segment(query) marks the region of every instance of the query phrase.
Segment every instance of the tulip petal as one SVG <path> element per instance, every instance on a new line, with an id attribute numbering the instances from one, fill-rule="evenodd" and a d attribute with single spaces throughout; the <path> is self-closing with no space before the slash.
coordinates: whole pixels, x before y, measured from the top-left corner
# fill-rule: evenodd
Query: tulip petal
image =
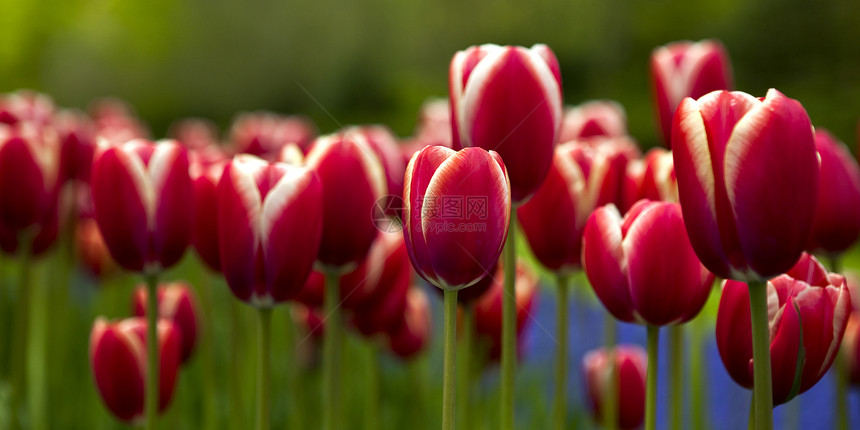
<path id="1" fill-rule="evenodd" d="M 587 223 L 583 235 L 583 267 L 597 296 L 611 314 L 620 320 L 626 322 L 632 322 L 636 320 L 636 316 L 630 295 L 630 291 L 626 274 L 624 249 L 621 225 L 623 220 L 614 205 L 600 207 L 592 214 Z"/>
<path id="2" fill-rule="evenodd" d="M 716 340 L 720 356 L 727 371 L 733 380 L 744 388 L 753 388 L 751 323 L 750 310 L 749 287 L 743 282 L 728 280 L 723 283 L 716 324 Z"/>
<path id="3" fill-rule="evenodd" d="M 266 162 L 255 157 L 246 155 L 237 157 L 227 165 L 218 186 L 218 229 L 219 245 L 222 269 L 228 284 L 236 297 L 244 301 L 249 301 L 257 282 L 257 251 L 258 247 L 257 224 L 262 205 L 260 194 L 254 177 L 266 169 Z"/>
<path id="4" fill-rule="evenodd" d="M 156 194 L 155 224 L 153 228 L 152 252 L 157 255 L 163 268 L 170 267 L 177 263 L 184 253 L 190 238 L 193 212 L 192 201 L 192 184 L 188 173 L 189 163 L 186 150 L 176 141 L 157 143 L 147 168 L 149 179 Z"/>

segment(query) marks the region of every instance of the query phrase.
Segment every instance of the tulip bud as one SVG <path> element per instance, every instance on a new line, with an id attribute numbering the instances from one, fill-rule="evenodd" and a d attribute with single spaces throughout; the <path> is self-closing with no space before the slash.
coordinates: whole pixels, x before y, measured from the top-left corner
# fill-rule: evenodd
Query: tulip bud
<path id="1" fill-rule="evenodd" d="M 675 42 L 655 48 L 651 55 L 650 63 L 653 93 L 655 102 L 658 125 L 666 145 L 671 147 L 673 117 L 677 108 L 683 99 L 687 97 L 697 99 L 712 91 L 732 89 L 732 71 L 728 55 L 722 43 L 717 40 L 705 40 L 695 43 L 688 41 Z"/>
<path id="2" fill-rule="evenodd" d="M 486 44 L 457 52 L 452 60 L 449 71 L 449 90 L 452 120 L 453 148 L 473 146 L 498 152 L 506 164 L 510 177 L 512 201 L 517 204 L 529 198 L 542 183 L 551 165 L 553 149 L 557 139 L 562 115 L 561 77 L 558 62 L 553 52 L 546 45 L 536 45 L 529 49 L 516 46 L 501 46 Z"/>
<path id="3" fill-rule="evenodd" d="M 221 268 L 234 295 L 239 299 L 257 307 L 270 307 L 295 296 L 306 281 L 319 247 L 322 228 L 322 191 L 319 179 L 310 169 L 279 163 L 270 163 L 250 155 L 237 155 L 226 167 L 218 185 L 217 214 Z"/>
<path id="4" fill-rule="evenodd" d="M 89 355 L 94 380 L 102 399 L 109 410 L 120 420 L 131 423 L 136 423 L 142 421 L 144 413 L 146 375 L 146 320 L 142 318 L 133 318 L 111 322 L 101 317 L 96 319 L 90 335 Z M 159 413 L 164 411 L 172 399 L 180 361 L 181 333 L 171 321 L 160 320 L 157 326 L 159 361 Z"/>
<path id="5" fill-rule="evenodd" d="M 487 358 L 491 361 L 497 361 L 501 355 L 503 318 L 502 313 L 504 289 L 504 273 L 502 264 L 498 264 L 498 270 L 492 277 L 492 283 L 488 290 L 479 298 L 475 305 L 475 329 L 479 344 L 489 345 Z M 522 355 L 523 340 L 521 335 L 532 318 L 531 313 L 534 308 L 538 289 L 538 277 L 524 262 L 519 261 L 517 265 L 514 284 L 515 290 L 516 313 L 517 349 L 518 355 Z"/>
<path id="6" fill-rule="evenodd" d="M 642 348 L 636 345 L 618 345 L 611 354 L 603 348 L 590 351 L 583 357 L 583 373 L 586 384 L 586 389 L 593 415 L 598 422 L 603 422 L 603 402 L 609 389 L 614 367 L 618 369 L 618 396 L 616 403 L 619 415 L 616 422 L 621 430 L 630 430 L 639 428 L 644 420 L 645 410 L 645 390 L 647 367 L 647 354 Z M 615 360 L 614 366 L 609 362 L 610 356 L 614 356 Z"/>
<path id="7" fill-rule="evenodd" d="M 230 129 L 229 140 L 234 147 L 236 153 L 245 153 L 253 155 L 269 160 L 275 160 L 284 145 L 291 143 L 296 144 L 303 150 L 307 150 L 317 133 L 315 125 L 308 119 L 298 116 L 284 116 L 268 112 L 242 113 L 234 121 Z"/>
<path id="8" fill-rule="evenodd" d="M 860 233 L 860 168 L 846 146 L 837 140 L 826 130 L 818 129 L 815 132 L 815 143 L 820 159 L 820 175 L 817 205 L 811 233 L 806 248 L 811 251 L 821 251 L 829 253 L 841 253 L 855 243 Z"/>
<path id="9" fill-rule="evenodd" d="M 683 323 L 693 318 L 703 307 L 708 297 L 714 277 L 702 266 L 693 250 L 685 230 L 680 206 L 675 203 L 642 200 L 634 205 L 623 219 L 614 206 L 605 206 L 597 209 L 589 219 L 583 235 L 583 266 L 594 291 L 609 312 L 621 321 L 658 326 Z"/>
<path id="10" fill-rule="evenodd" d="M 96 144 L 96 130 L 94 125 L 86 115 L 77 111 L 62 111 L 56 115 L 53 122 L 58 134 L 61 147 L 60 161 L 61 181 L 76 180 L 88 183 Z"/>
<path id="11" fill-rule="evenodd" d="M 189 164 L 186 150 L 175 141 L 162 141 L 155 144 L 138 138 L 118 146 L 108 147 L 103 140 L 97 149 L 92 169 L 92 197 L 96 219 L 103 237 L 115 261 L 125 269 L 135 271 L 159 270 L 170 267 L 180 260 L 189 242 L 192 218 L 192 185 L 188 174 Z"/>
<path id="12" fill-rule="evenodd" d="M 218 232 L 217 187 L 227 161 L 220 152 L 213 154 L 213 149 L 190 151 L 190 164 L 189 173 L 192 183 L 193 220 L 191 234 L 191 242 L 200 257 L 212 270 L 220 271 L 221 266 L 218 239 Z"/>
<path id="13" fill-rule="evenodd" d="M 52 129 L 35 127 L 32 123 L 19 122 L 13 126 L 0 124 L 0 222 L 15 234 L 27 228 L 43 222 L 51 216 L 51 211 L 56 211 L 59 168 L 59 149 L 56 135 Z"/>
<path id="14" fill-rule="evenodd" d="M 447 290 L 458 290 L 473 284 L 485 276 L 498 260 L 507 237 L 511 211 L 510 188 L 504 164 L 497 153 L 477 148 L 467 148 L 457 152 L 441 146 L 431 146 L 423 149 L 411 159 L 406 171 L 404 191 L 404 232 L 406 244 L 413 267 L 420 276 L 437 287 Z"/>
<path id="15" fill-rule="evenodd" d="M 170 282 L 159 285 L 157 290 L 158 310 L 158 317 L 173 322 L 182 335 L 180 359 L 182 363 L 186 363 L 196 347 L 199 329 L 200 309 L 196 295 L 192 287 L 184 282 Z M 132 314 L 138 317 L 145 317 L 146 313 L 148 296 L 146 286 L 142 285 L 136 289 L 132 298 Z"/>
<path id="16" fill-rule="evenodd" d="M 344 132 L 318 138 L 313 145 L 306 159 L 307 166 L 319 175 L 323 191 L 323 230 L 318 259 L 319 263 L 328 270 L 343 270 L 358 263 L 364 259 L 377 232 L 372 215 L 377 201 L 386 195 L 386 183 L 384 170 L 372 148 L 363 135 Z"/>
<path id="17" fill-rule="evenodd" d="M 403 311 L 398 321 L 387 329 L 388 344 L 392 352 L 400 358 L 407 359 L 414 357 L 427 347 L 431 339 L 431 331 L 432 323 L 428 297 L 423 289 L 414 286 L 409 289 Z"/>
<path id="18" fill-rule="evenodd" d="M 745 281 L 767 279 L 789 270 L 798 259 L 807 242 L 814 218 L 819 179 L 819 166 L 811 123 L 801 104 L 772 89 L 763 100 L 741 92 L 715 91 L 697 100 L 686 98 L 681 104 L 674 119 L 673 144 L 674 164 L 685 222 L 692 245 L 703 264 L 719 277 Z"/>
<path id="19" fill-rule="evenodd" d="M 791 400 L 792 395 L 805 392 L 817 383 L 830 367 L 840 346 L 851 309 L 850 294 L 843 276 L 829 272 L 811 255 L 804 253 L 796 265 L 787 272 L 768 281 L 767 285 L 769 322 L 774 406 Z M 728 280 L 723 282 L 723 290 L 717 317 L 716 334 L 717 345 L 724 365 L 730 375 L 739 385 L 751 389 L 753 385 L 753 364 L 749 287 L 740 281 Z M 805 357 L 801 367 L 799 391 L 792 393 L 799 358 Z"/>
<path id="20" fill-rule="evenodd" d="M 627 118 L 623 107 L 618 102 L 607 100 L 593 100 L 577 106 L 569 107 L 565 110 L 558 141 L 560 143 L 599 136 L 604 137 L 623 137 L 627 135 Z"/>

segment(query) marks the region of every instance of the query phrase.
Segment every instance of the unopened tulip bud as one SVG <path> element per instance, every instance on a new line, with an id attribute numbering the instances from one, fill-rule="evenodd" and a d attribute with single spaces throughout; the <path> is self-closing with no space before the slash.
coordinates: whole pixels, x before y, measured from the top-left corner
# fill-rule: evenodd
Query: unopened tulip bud
<path id="1" fill-rule="evenodd" d="M 194 351 L 197 343 L 200 324 L 200 307 L 195 293 L 192 287 L 184 282 L 172 282 L 159 285 L 157 290 L 158 308 L 158 317 L 173 322 L 182 334 L 181 357 L 181 362 L 186 363 Z M 145 317 L 148 299 L 146 285 L 141 285 L 135 290 L 132 300 L 133 314 L 138 317 Z"/>
<path id="2" fill-rule="evenodd" d="M 618 396 L 616 403 L 619 416 L 615 419 L 620 429 L 625 430 L 632 430 L 640 427 L 644 421 L 645 409 L 645 396 L 647 365 L 647 354 L 642 348 L 636 345 L 618 345 L 611 353 L 602 348 L 588 352 L 583 359 L 583 372 L 587 394 L 593 415 L 598 422 L 603 422 L 604 401 L 607 391 L 611 389 L 612 373 L 617 367 L 618 377 Z M 610 360 L 610 356 L 615 358 L 614 367 Z"/>

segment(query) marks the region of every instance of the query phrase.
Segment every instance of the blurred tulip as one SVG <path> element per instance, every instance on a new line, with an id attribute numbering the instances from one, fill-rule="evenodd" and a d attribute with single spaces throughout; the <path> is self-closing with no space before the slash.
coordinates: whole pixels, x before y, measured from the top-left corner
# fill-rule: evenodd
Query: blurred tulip
<path id="1" fill-rule="evenodd" d="M 391 130 L 384 126 L 378 125 L 365 126 L 348 128 L 344 134 L 360 134 L 369 145 L 381 163 L 385 174 L 387 194 L 384 200 L 378 203 L 381 214 L 374 214 L 375 219 L 380 219 L 379 215 L 400 218 L 402 210 L 402 195 L 404 175 L 407 161 L 403 159 L 402 153 L 397 141 L 397 138 Z"/>
<path id="2" fill-rule="evenodd" d="M 235 153 L 245 153 L 257 156 L 272 161 L 278 156 L 283 146 L 290 143 L 298 145 L 303 151 L 307 151 L 317 132 L 316 127 L 309 119 L 299 116 L 285 116 L 268 112 L 241 113 L 233 122 L 229 132 L 229 140 L 234 147 Z"/>
<path id="3" fill-rule="evenodd" d="M 386 195 L 387 189 L 384 169 L 370 144 L 363 135 L 346 132 L 342 132 L 337 134 L 321 137 L 315 141 L 306 159 L 307 166 L 319 175 L 323 191 L 323 230 L 318 259 L 319 263 L 327 270 L 343 271 L 358 263 L 364 259 L 377 233 L 372 215 L 376 203 Z"/>
<path id="4" fill-rule="evenodd" d="M 685 222 L 694 250 L 706 267 L 719 277 L 744 281 L 762 281 L 786 271 L 794 265 L 806 244 L 814 220 L 815 208 L 819 182 L 819 166 L 811 124 L 805 110 L 799 102 L 771 89 L 762 100 L 741 92 L 715 91 L 697 100 L 686 98 L 681 104 L 674 119 L 673 140 L 674 164 Z"/>
<path id="5" fill-rule="evenodd" d="M 627 135 L 627 120 L 625 110 L 619 103 L 609 100 L 594 100 L 579 105 L 566 108 L 564 114 L 559 135 L 558 142 L 562 143 L 574 140 L 599 136 L 606 137 L 623 137 Z"/>
<path id="6" fill-rule="evenodd" d="M 346 309 L 356 309 L 365 305 L 372 306 L 383 300 L 391 291 L 399 288 L 404 290 L 409 286 L 411 275 L 411 268 L 405 243 L 402 232 L 385 232 L 379 231 L 364 261 L 353 271 L 342 276 L 340 280 L 340 289 L 342 304 Z"/>
<path id="7" fill-rule="evenodd" d="M 656 106 L 657 121 L 665 144 L 671 147 L 673 117 L 678 106 L 685 97 L 697 99 L 712 91 L 732 89 L 732 72 L 728 54 L 720 41 L 712 39 L 698 42 L 683 41 L 675 42 L 655 48 L 651 54 L 650 64 L 653 94 Z"/>
<path id="8" fill-rule="evenodd" d="M 90 218 L 81 218 L 76 225 L 75 239 L 76 253 L 80 264 L 92 275 L 99 278 L 108 276 L 117 270 L 116 264 L 111 256 L 97 225 L 94 219 Z"/>
<path id="9" fill-rule="evenodd" d="M 420 276 L 437 287 L 447 290 L 458 290 L 473 284 L 485 276 L 498 260 L 506 240 L 511 212 L 510 188 L 504 163 L 496 152 L 475 148 L 467 148 L 457 152 L 441 146 L 431 146 L 423 149 L 411 159 L 406 172 L 404 191 L 404 232 L 406 244 L 413 267 Z"/>
<path id="10" fill-rule="evenodd" d="M 144 394 L 146 366 L 146 320 L 142 318 L 131 318 L 111 323 L 100 316 L 94 323 L 90 336 L 89 356 L 94 380 L 102 399 L 109 410 L 120 420 L 131 423 L 138 423 L 143 420 L 144 410 Z M 169 404 L 172 398 L 180 362 L 181 334 L 174 324 L 166 320 L 159 320 L 157 327 L 159 346 L 159 412 L 163 412 Z"/>
<path id="11" fill-rule="evenodd" d="M 811 255 L 804 253 L 796 265 L 787 272 L 768 281 L 767 286 L 770 337 L 769 341 L 773 380 L 773 399 L 775 406 L 791 400 L 798 358 L 803 354 L 798 394 L 805 392 L 818 382 L 830 367 L 839 349 L 851 309 L 851 300 L 844 276 L 829 272 Z M 749 290 L 746 284 L 738 281 L 728 280 L 724 282 L 717 318 L 716 339 L 721 358 L 729 374 L 739 385 L 751 389 L 753 385 L 753 363 Z"/>
<path id="12" fill-rule="evenodd" d="M 643 199 L 659 201 L 679 202 L 677 183 L 672 152 L 660 147 L 655 147 L 648 151 L 643 158 L 630 161 L 627 166 L 621 199 L 625 207 L 629 209 L 636 201 Z"/>
<path id="13" fill-rule="evenodd" d="M 188 148 L 194 150 L 200 150 L 211 147 L 218 147 L 219 143 L 218 132 L 217 126 L 211 120 L 200 118 L 186 118 L 174 122 L 169 128 L 168 133 L 169 137 L 178 141 Z"/>
<path id="14" fill-rule="evenodd" d="M 295 144 L 290 143 L 283 146 L 277 159 L 277 161 L 292 165 L 299 166 L 303 165 L 305 162 L 305 158 L 304 154 L 300 148 Z"/>
<path id="15" fill-rule="evenodd" d="M 179 281 L 160 284 L 158 288 L 157 294 L 158 306 L 158 317 L 173 322 L 181 334 L 181 363 L 186 363 L 195 349 L 197 342 L 201 316 L 200 306 L 195 292 L 191 286 L 184 282 Z M 132 313 L 137 317 L 146 317 L 148 295 L 145 285 L 140 285 L 135 291 L 132 298 Z"/>
<path id="16" fill-rule="evenodd" d="M 503 268 L 500 263 L 497 270 L 492 277 L 492 283 L 487 291 L 477 301 L 474 309 L 477 339 L 477 345 L 489 345 L 486 358 L 492 361 L 498 361 L 501 355 L 502 339 L 502 300 L 504 292 Z M 518 261 L 516 270 L 515 287 L 517 347 L 518 355 L 522 355 L 524 343 L 520 335 L 525 329 L 528 322 L 533 318 L 531 314 L 534 308 L 538 291 L 538 276 L 522 261 Z"/>
<path id="17" fill-rule="evenodd" d="M 620 200 L 623 176 L 628 159 L 625 151 L 609 142 L 596 146 L 585 145 L 582 141 L 573 141 L 559 145 L 556 149 L 551 168 L 545 181 L 532 198 L 520 207 L 517 212 L 525 237 L 538 260 L 546 267 L 556 273 L 568 273 L 580 267 L 582 233 L 589 216 L 597 206 L 610 203 L 616 203 Z"/>
<path id="18" fill-rule="evenodd" d="M 432 336 L 431 330 L 432 324 L 428 297 L 425 291 L 419 287 L 413 286 L 409 290 L 407 295 L 404 309 L 397 322 L 387 329 L 387 335 L 390 349 L 397 356 L 404 359 L 411 359 L 428 347 Z"/>
<path id="19" fill-rule="evenodd" d="M 844 356 L 849 374 L 850 379 L 850 383 L 856 386 L 860 384 L 860 342 L 857 341 L 860 340 L 860 313 L 855 311 L 850 313 L 846 327 L 841 348 L 841 352 Z"/>
<path id="20" fill-rule="evenodd" d="M 707 300 L 714 277 L 702 266 L 692 248 L 686 232 L 680 206 L 676 203 L 658 202 L 643 200 L 636 203 L 623 218 L 614 206 L 605 206 L 597 209 L 589 219 L 583 235 L 583 266 L 595 293 L 610 313 L 621 321 L 658 326 L 683 323 L 697 315 Z"/>
<path id="21" fill-rule="evenodd" d="M 15 234 L 44 221 L 51 216 L 51 211 L 56 211 L 59 168 L 59 150 L 56 136 L 51 129 L 38 129 L 29 123 L 20 123 L 13 126 L 0 125 L 0 222 Z"/>
<path id="22" fill-rule="evenodd" d="M 448 99 L 429 99 L 422 104 L 419 111 L 418 121 L 413 136 L 414 141 L 424 143 L 424 146 L 429 145 L 438 145 L 451 147 L 452 143 L 452 129 L 450 105 Z M 414 149 L 413 153 L 423 148 L 423 147 Z M 411 157 L 412 153 L 408 155 L 407 160 Z"/>
<path id="23" fill-rule="evenodd" d="M 617 420 L 620 430 L 630 430 L 638 428 L 643 424 L 645 410 L 647 357 L 645 351 L 637 345 L 618 345 L 611 354 L 603 348 L 588 352 L 583 358 L 583 373 L 585 381 L 587 397 L 595 420 L 599 422 L 603 421 L 603 402 L 610 384 L 613 365 L 609 362 L 610 356 L 614 356 L 615 360 L 614 367 L 618 368 L 618 398 L 616 402 L 619 415 Z"/>
<path id="24" fill-rule="evenodd" d="M 97 149 L 92 170 L 92 196 L 96 219 L 103 237 L 115 261 L 125 269 L 135 271 L 159 270 L 170 267 L 179 261 L 188 245 L 192 223 L 192 185 L 188 174 L 189 164 L 186 150 L 174 141 L 162 141 L 155 144 L 141 139 L 137 139 L 118 146 L 108 146 L 102 141 Z"/>
<path id="25" fill-rule="evenodd" d="M 306 281 L 319 247 L 322 224 L 322 193 L 320 181 L 311 169 L 279 163 L 270 163 L 251 155 L 237 155 L 226 167 L 218 186 L 218 234 L 221 268 L 234 295 L 239 299 L 259 308 L 267 308 L 294 297 Z"/>
<path id="26" fill-rule="evenodd" d="M 319 363 L 321 350 L 320 346 L 323 340 L 325 325 L 325 319 L 322 312 L 299 303 L 290 304 L 291 316 L 299 329 L 300 338 L 302 341 L 296 343 L 295 348 L 296 358 L 300 366 L 304 369 L 316 367 Z"/>
<path id="27" fill-rule="evenodd" d="M 30 123 L 40 128 L 51 124 L 56 108 L 53 101 L 50 96 L 30 90 L 20 90 L 14 92 L 0 95 L 0 123 L 11 125 L 19 123 Z"/>
<path id="28" fill-rule="evenodd" d="M 136 114 L 131 106 L 122 100 L 111 98 L 104 98 L 95 101 L 88 110 L 96 126 L 97 136 L 107 141 L 109 145 L 118 145 L 134 139 L 150 139 L 150 133 L 148 128 Z"/>
<path id="29" fill-rule="evenodd" d="M 451 62 L 449 72 L 449 91 L 451 107 L 453 144 L 454 149 L 471 146 L 497 151 L 505 162 L 510 179 L 512 203 L 521 204 L 534 193 L 543 181 L 551 165 L 554 146 L 558 137 L 562 114 L 561 76 L 558 62 L 553 52 L 545 45 L 536 45 L 531 48 L 485 44 L 457 52 Z"/>
<path id="30" fill-rule="evenodd" d="M 54 119 L 53 124 L 58 134 L 61 147 L 60 164 L 60 181 L 74 180 L 89 183 L 91 169 L 96 143 L 96 129 L 90 118 L 81 112 L 69 110 L 59 112 Z"/>
<path id="31" fill-rule="evenodd" d="M 860 235 L 860 167 L 845 145 L 823 129 L 815 129 L 815 143 L 820 159 L 820 174 L 817 207 L 811 233 L 805 249 L 812 251 L 819 251 L 831 254 L 838 254 L 846 250 L 855 243 Z"/>
<path id="32" fill-rule="evenodd" d="M 210 149 L 191 151 L 189 173 L 192 182 L 193 196 L 193 220 L 191 228 L 191 242 L 201 259 L 214 271 L 220 271 L 221 265 L 218 238 L 218 195 L 217 188 L 227 161 L 221 153 L 213 150 L 210 146 Z"/>

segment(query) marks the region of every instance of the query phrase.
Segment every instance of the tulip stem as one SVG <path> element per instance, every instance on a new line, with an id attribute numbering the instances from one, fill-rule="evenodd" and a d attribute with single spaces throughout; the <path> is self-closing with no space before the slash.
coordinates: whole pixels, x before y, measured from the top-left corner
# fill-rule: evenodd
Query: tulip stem
<path id="1" fill-rule="evenodd" d="M 670 403 L 671 417 L 669 429 L 680 430 L 683 426 L 683 376 L 684 352 L 683 348 L 684 342 L 684 326 L 680 325 L 676 325 L 669 328 L 669 354 L 670 384 L 671 388 L 670 393 Z M 697 387 L 694 389 L 702 389 L 702 387 Z"/>
<path id="2" fill-rule="evenodd" d="M 455 427 L 455 376 L 457 308 L 457 290 L 444 290 L 444 362 L 443 383 L 442 430 L 453 430 Z"/>
<path id="3" fill-rule="evenodd" d="M 553 428 L 557 430 L 562 430 L 566 428 L 567 408 L 567 394 L 566 390 L 567 380 L 568 316 L 568 277 L 563 275 L 558 275 L 557 280 L 557 336 L 556 340 L 557 346 L 555 388 L 555 395 L 553 409 Z"/>
<path id="4" fill-rule="evenodd" d="M 380 398 L 380 368 L 378 346 L 374 343 L 370 343 L 366 346 L 367 352 L 367 386 L 365 418 L 365 429 L 374 430 L 382 427 L 379 420 Z"/>
<path id="5" fill-rule="evenodd" d="M 472 304 L 464 305 L 462 326 L 463 332 L 463 337 L 460 349 L 462 355 L 461 380 L 462 391 L 460 396 L 463 407 L 459 409 L 461 410 L 462 427 L 468 429 L 473 428 L 472 419 L 471 389 L 472 379 L 472 360 L 475 326 L 474 308 Z"/>
<path id="6" fill-rule="evenodd" d="M 340 429 L 340 387 L 341 377 L 340 373 L 342 338 L 342 326 L 339 300 L 340 296 L 339 286 L 340 276 L 334 272 L 325 272 L 325 291 L 324 304 L 326 312 L 326 323 L 324 332 L 323 359 L 323 406 L 322 429 L 327 430 L 333 430 Z"/>
<path id="7" fill-rule="evenodd" d="M 691 428 L 705 428 L 708 413 L 706 396 L 709 385 L 707 379 L 707 357 L 704 353 L 704 337 L 707 330 L 708 320 L 706 319 L 707 315 L 702 313 L 687 325 L 690 332 L 690 355 L 689 359 L 690 367 L 690 402 L 691 404 L 690 415 L 692 421 Z"/>
<path id="8" fill-rule="evenodd" d="M 656 430 L 656 412 L 658 369 L 659 335 L 659 326 L 647 326 L 647 345 L 648 361 L 647 366 L 646 389 L 645 430 Z"/>
<path id="9" fill-rule="evenodd" d="M 847 359 L 840 349 L 835 359 L 834 365 L 836 369 L 835 375 L 836 377 L 835 390 L 836 414 L 837 430 L 848 430 L 850 427 L 850 417 L 847 403 L 848 399 L 848 385 L 849 377 L 845 360 Z M 839 273 L 840 269 L 839 258 L 835 255 L 830 255 L 830 272 Z"/>
<path id="10" fill-rule="evenodd" d="M 603 405 L 604 404 L 602 422 L 606 430 L 618 430 L 618 420 L 619 416 L 618 409 L 620 376 L 615 355 L 616 342 L 617 342 L 616 322 L 613 316 L 607 310 L 604 314 L 604 342 L 608 357 L 607 359 L 610 364 L 610 379 L 608 389 L 604 392 Z"/>
<path id="11" fill-rule="evenodd" d="M 501 403 L 500 407 L 501 417 L 501 430 L 513 430 L 514 414 L 514 399 L 516 363 L 516 299 L 515 284 L 516 262 L 516 242 L 515 238 L 516 226 L 516 208 L 512 208 L 511 212 L 507 238 L 504 248 L 504 281 L 503 310 L 501 368 Z"/>
<path id="12" fill-rule="evenodd" d="M 159 394 L 159 349 L 157 333 L 158 311 L 157 289 L 158 281 L 158 271 L 149 271 L 144 274 L 147 290 L 147 310 L 146 314 L 147 320 L 147 379 L 145 405 L 145 411 L 146 429 L 151 430 L 156 429 L 156 421 L 158 412 Z"/>
<path id="13" fill-rule="evenodd" d="M 268 430 L 270 427 L 270 402 L 271 380 L 270 376 L 271 370 L 271 308 L 260 308 L 258 311 L 258 376 L 257 389 L 258 387 L 256 425 L 257 430 Z"/>
<path id="14" fill-rule="evenodd" d="M 12 357 L 10 365 L 11 371 L 10 377 L 12 385 L 10 404 L 10 428 L 24 427 L 20 421 L 19 414 L 21 403 L 25 397 L 26 374 L 28 365 L 27 352 L 27 345 L 29 329 L 30 311 L 32 296 L 31 280 L 32 270 L 32 257 L 31 253 L 32 235 L 25 233 L 19 236 L 20 250 L 20 269 L 18 287 L 17 302 L 14 306 L 15 312 L 14 331 L 12 335 L 12 349 L 10 353 Z"/>
<path id="15" fill-rule="evenodd" d="M 754 281 L 748 284 L 750 297 L 753 352 L 755 425 L 756 430 L 772 430 L 772 412 L 773 408 L 772 389 L 771 361 L 769 343 L 769 329 L 767 301 L 767 282 Z"/>

